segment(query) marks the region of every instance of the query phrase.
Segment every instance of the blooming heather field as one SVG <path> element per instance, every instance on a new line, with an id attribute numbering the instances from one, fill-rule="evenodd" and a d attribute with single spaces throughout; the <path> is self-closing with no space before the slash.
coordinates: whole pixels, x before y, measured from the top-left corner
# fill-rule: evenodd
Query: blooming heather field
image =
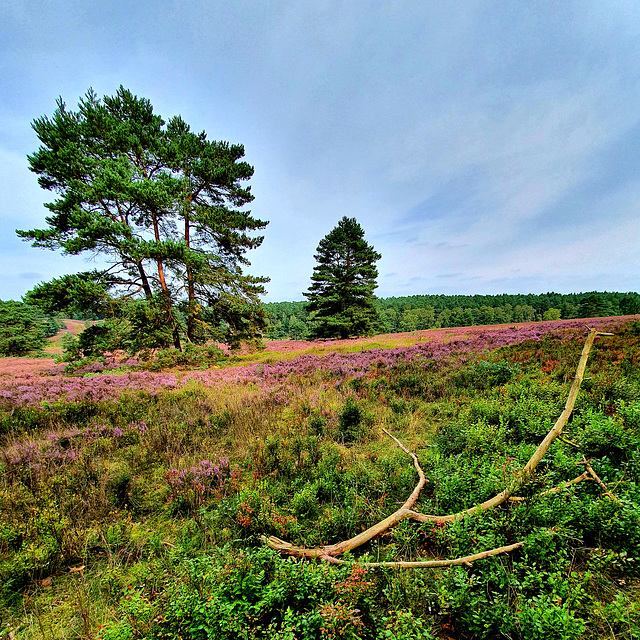
<path id="1" fill-rule="evenodd" d="M 160 371 L 144 370 L 136 359 L 96 362 L 70 375 L 50 359 L 1 359 L 0 373 L 0 638 L 29 639 L 159 640 L 364 638 L 369 639 L 498 638 L 537 639 L 638 638 L 640 629 L 640 323 L 636 318 L 593 319 L 434 330 L 353 340 L 268 342 L 264 350 Z M 416 487 L 418 473 L 411 458 L 388 434 L 416 455 L 426 481 L 414 508 L 433 517 L 424 523 L 406 519 L 339 558 L 343 565 L 289 559 L 264 544 L 270 535 L 311 549 L 351 539 L 396 511 Z M 562 438 L 555 440 L 530 477 L 522 470 L 563 410 L 589 326 L 615 335 L 596 337 L 576 405 Z M 497 549 L 498 554 L 437 569 L 370 564 L 465 558 Z M 517 486 L 515 499 L 449 522 L 444 518 L 488 500 L 509 486 Z"/>
<path id="2" fill-rule="evenodd" d="M 113 399 L 126 391 L 144 391 L 152 394 L 182 386 L 189 380 L 195 380 L 208 387 L 251 383 L 267 388 L 274 386 L 291 376 L 309 375 L 318 371 L 345 378 L 363 378 L 375 368 L 422 360 L 432 367 L 444 362 L 453 354 L 480 353 L 507 345 L 532 340 L 536 341 L 546 335 L 565 337 L 584 333 L 586 327 L 608 326 L 625 318 L 592 319 L 437 329 L 401 334 L 388 334 L 367 338 L 316 342 L 306 341 L 268 341 L 264 353 L 270 354 L 259 363 L 212 368 L 205 371 L 167 373 L 121 370 L 121 365 L 138 365 L 136 359 L 115 360 L 106 365 L 96 363 L 80 370 L 72 377 L 62 375 L 65 365 L 54 365 L 52 361 L 21 358 L 0 358 L 0 407 L 35 405 L 45 402 Z M 103 373 L 97 377 L 90 374 L 104 372 L 117 367 L 118 373 Z"/>

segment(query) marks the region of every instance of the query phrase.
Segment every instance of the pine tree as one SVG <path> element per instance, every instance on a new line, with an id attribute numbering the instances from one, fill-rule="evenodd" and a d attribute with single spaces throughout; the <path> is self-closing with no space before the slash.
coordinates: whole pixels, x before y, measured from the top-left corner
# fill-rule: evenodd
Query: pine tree
<path id="1" fill-rule="evenodd" d="M 80 102 L 76 111 L 69 110 L 60 99 L 53 116 L 36 119 L 32 125 L 42 145 L 29 159 L 30 169 L 38 175 L 40 186 L 57 194 L 57 200 L 46 205 L 51 213 L 46 219 L 47 228 L 17 232 L 22 237 L 32 241 L 34 246 L 61 250 L 66 254 L 95 253 L 108 260 L 110 276 L 115 276 L 122 301 L 142 297 L 150 316 L 162 320 L 176 349 L 183 338 L 196 343 L 212 338 L 235 346 L 239 341 L 253 338 L 268 326 L 259 298 L 267 279 L 243 274 L 242 266 L 249 265 L 244 252 L 260 245 L 263 237 L 249 234 L 265 227 L 267 222 L 252 217 L 244 206 L 254 200 L 249 188 L 241 185 L 253 175 L 253 168 L 243 160 L 244 146 L 209 140 L 204 132 L 195 134 L 180 117 L 172 117 L 166 125 L 147 99 L 138 98 L 121 86 L 114 96 L 99 99 L 91 89 Z"/>
<path id="2" fill-rule="evenodd" d="M 45 345 L 45 330 L 46 320 L 37 308 L 12 300 L 0 301 L 0 356 L 24 356 L 32 352 L 38 352 Z"/>
<path id="3" fill-rule="evenodd" d="M 311 331 L 313 337 L 320 338 L 361 336 L 370 335 L 382 330 L 383 324 L 374 305 L 374 291 L 377 287 L 378 270 L 375 264 L 382 256 L 364 240 L 364 231 L 355 218 L 345 217 L 341 219 L 336 227 L 320 241 L 314 257 L 318 264 L 314 268 L 311 278 L 312 283 L 308 291 L 303 294 L 309 301 L 308 309 L 311 313 L 312 322 Z"/>

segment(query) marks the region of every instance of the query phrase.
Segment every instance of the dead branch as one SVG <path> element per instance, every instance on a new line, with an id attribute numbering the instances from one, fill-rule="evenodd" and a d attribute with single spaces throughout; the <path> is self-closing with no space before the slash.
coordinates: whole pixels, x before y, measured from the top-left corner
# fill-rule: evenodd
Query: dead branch
<path id="1" fill-rule="evenodd" d="M 584 473 L 577 477 L 569 481 L 566 481 L 555 487 L 551 489 L 545 491 L 539 494 L 539 496 L 544 496 L 554 494 L 559 492 L 572 485 L 580 482 L 587 479 L 591 479 L 589 473 L 585 471 Z"/>
<path id="2" fill-rule="evenodd" d="M 415 503 L 426 482 L 426 478 L 419 464 L 417 456 L 404 447 L 400 441 L 387 431 L 383 429 L 386 434 L 393 439 L 402 450 L 412 457 L 415 467 L 419 475 L 419 481 L 412 493 L 402 506 L 395 512 L 358 535 L 346 541 L 320 548 L 308 548 L 298 547 L 272 536 L 268 539 L 263 536 L 263 540 L 272 548 L 296 557 L 328 559 L 333 556 L 341 554 L 356 548 L 367 542 L 377 535 L 387 530 L 409 516 L 411 508 Z"/>
<path id="3" fill-rule="evenodd" d="M 524 542 L 518 542 L 513 544 L 493 549 L 467 556 L 453 559 L 421 561 L 374 562 L 365 562 L 359 563 L 364 566 L 372 568 L 387 567 L 428 568 L 437 568 L 460 565 L 469 565 L 473 562 L 482 559 L 509 552 L 524 546 Z M 327 557 L 326 560 L 333 564 L 351 564 L 350 562 L 332 557 Z"/>
<path id="4" fill-rule="evenodd" d="M 517 474 L 513 482 L 499 494 L 481 504 L 454 514 L 444 515 L 424 514 L 411 510 L 426 482 L 426 478 L 415 454 L 406 449 L 401 442 L 387 431 L 383 430 L 406 453 L 411 456 L 419 477 L 419 481 L 412 493 L 402 506 L 394 513 L 351 539 L 334 544 L 315 548 L 300 547 L 275 537 L 262 537 L 263 542 L 272 548 L 295 557 L 320 559 L 339 564 L 343 563 L 334 556 L 353 550 L 407 518 L 423 522 L 449 522 L 490 509 L 507 501 L 532 473 L 555 439 L 560 435 L 572 412 L 583 379 L 590 350 L 597 335 L 608 335 L 591 328 L 585 342 L 564 409 L 553 427 L 547 434 L 523 469 Z M 454 564 L 464 564 L 480 558 L 507 552 L 524 543 L 508 546 L 459 559 L 404 563 L 367 563 L 367 566 L 398 566 L 431 567 L 450 566 Z M 572 484 L 586 478 L 581 477 L 567 484 Z"/>
<path id="5" fill-rule="evenodd" d="M 591 478 L 597 482 L 603 490 L 604 494 L 616 502 L 618 500 L 616 496 L 610 491 L 606 484 L 601 480 L 583 454 L 583 459 L 581 463 L 578 463 L 585 465 L 587 469 L 587 473 L 591 476 Z"/>
<path id="6" fill-rule="evenodd" d="M 583 379 L 590 350 L 596 337 L 599 333 L 596 329 L 591 329 L 585 343 L 569 393 L 568 398 L 563 411 L 553 427 L 547 434 L 523 469 L 517 475 L 511 485 L 497 495 L 481 504 L 460 512 L 439 517 L 440 521 L 449 522 L 498 506 L 507 500 L 514 491 L 518 489 L 533 472 L 540 461 L 545 455 L 553 441 L 560 435 L 572 412 Z M 420 514 L 412 514 L 412 518 L 422 522 L 431 521 L 433 517 Z"/>

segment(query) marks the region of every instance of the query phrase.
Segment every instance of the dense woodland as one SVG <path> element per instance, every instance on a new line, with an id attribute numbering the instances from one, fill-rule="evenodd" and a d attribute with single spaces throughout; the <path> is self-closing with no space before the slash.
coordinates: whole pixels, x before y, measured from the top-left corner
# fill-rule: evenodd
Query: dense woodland
<path id="1" fill-rule="evenodd" d="M 551 292 L 542 294 L 460 295 L 436 294 L 381 298 L 375 302 L 388 334 L 433 328 L 497 324 L 534 321 L 640 314 L 640 293 L 596 292 L 565 294 Z M 308 311 L 306 302 L 290 302 L 268 303 L 264 305 L 272 325 L 266 337 L 273 339 L 303 339 L 309 337 L 309 322 L 313 317 Z"/>

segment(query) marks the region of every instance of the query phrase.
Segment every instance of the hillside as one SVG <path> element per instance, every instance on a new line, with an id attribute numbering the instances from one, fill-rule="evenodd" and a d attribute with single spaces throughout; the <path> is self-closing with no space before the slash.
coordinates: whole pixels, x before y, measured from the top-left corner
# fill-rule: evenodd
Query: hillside
<path id="1" fill-rule="evenodd" d="M 640 325 L 633 317 L 463 327 L 381 335 L 366 339 L 321 342 L 273 341 L 263 350 L 192 367 L 153 371 L 114 362 L 70 376 L 48 359 L 0 359 L 0 522 L 0 637 L 129 639 L 292 638 L 634 638 L 640 633 L 640 596 L 637 563 L 640 553 Z M 264 544 L 269 536 L 310 551 L 350 540 L 397 511 L 416 489 L 420 468 L 426 479 L 413 510 L 433 517 L 423 523 L 407 518 L 345 554 L 308 562 L 290 557 Z M 597 335 L 571 419 L 530 475 L 523 473 L 536 449 L 563 411 L 587 334 L 586 326 L 614 335 Z M 451 519 L 446 518 L 499 495 L 507 487 L 518 487 L 502 504 Z M 440 568 L 403 567 L 392 564 L 460 559 L 458 563 Z M 472 559 L 495 549 L 496 556 Z"/>
<path id="2" fill-rule="evenodd" d="M 47 344 L 44 352 L 57 354 L 62 353 L 63 347 L 63 337 L 69 334 L 76 336 L 82 332 L 88 324 L 92 324 L 96 321 L 88 321 L 69 319 L 61 319 L 60 321 L 64 326 L 53 336 L 47 339 Z"/>

